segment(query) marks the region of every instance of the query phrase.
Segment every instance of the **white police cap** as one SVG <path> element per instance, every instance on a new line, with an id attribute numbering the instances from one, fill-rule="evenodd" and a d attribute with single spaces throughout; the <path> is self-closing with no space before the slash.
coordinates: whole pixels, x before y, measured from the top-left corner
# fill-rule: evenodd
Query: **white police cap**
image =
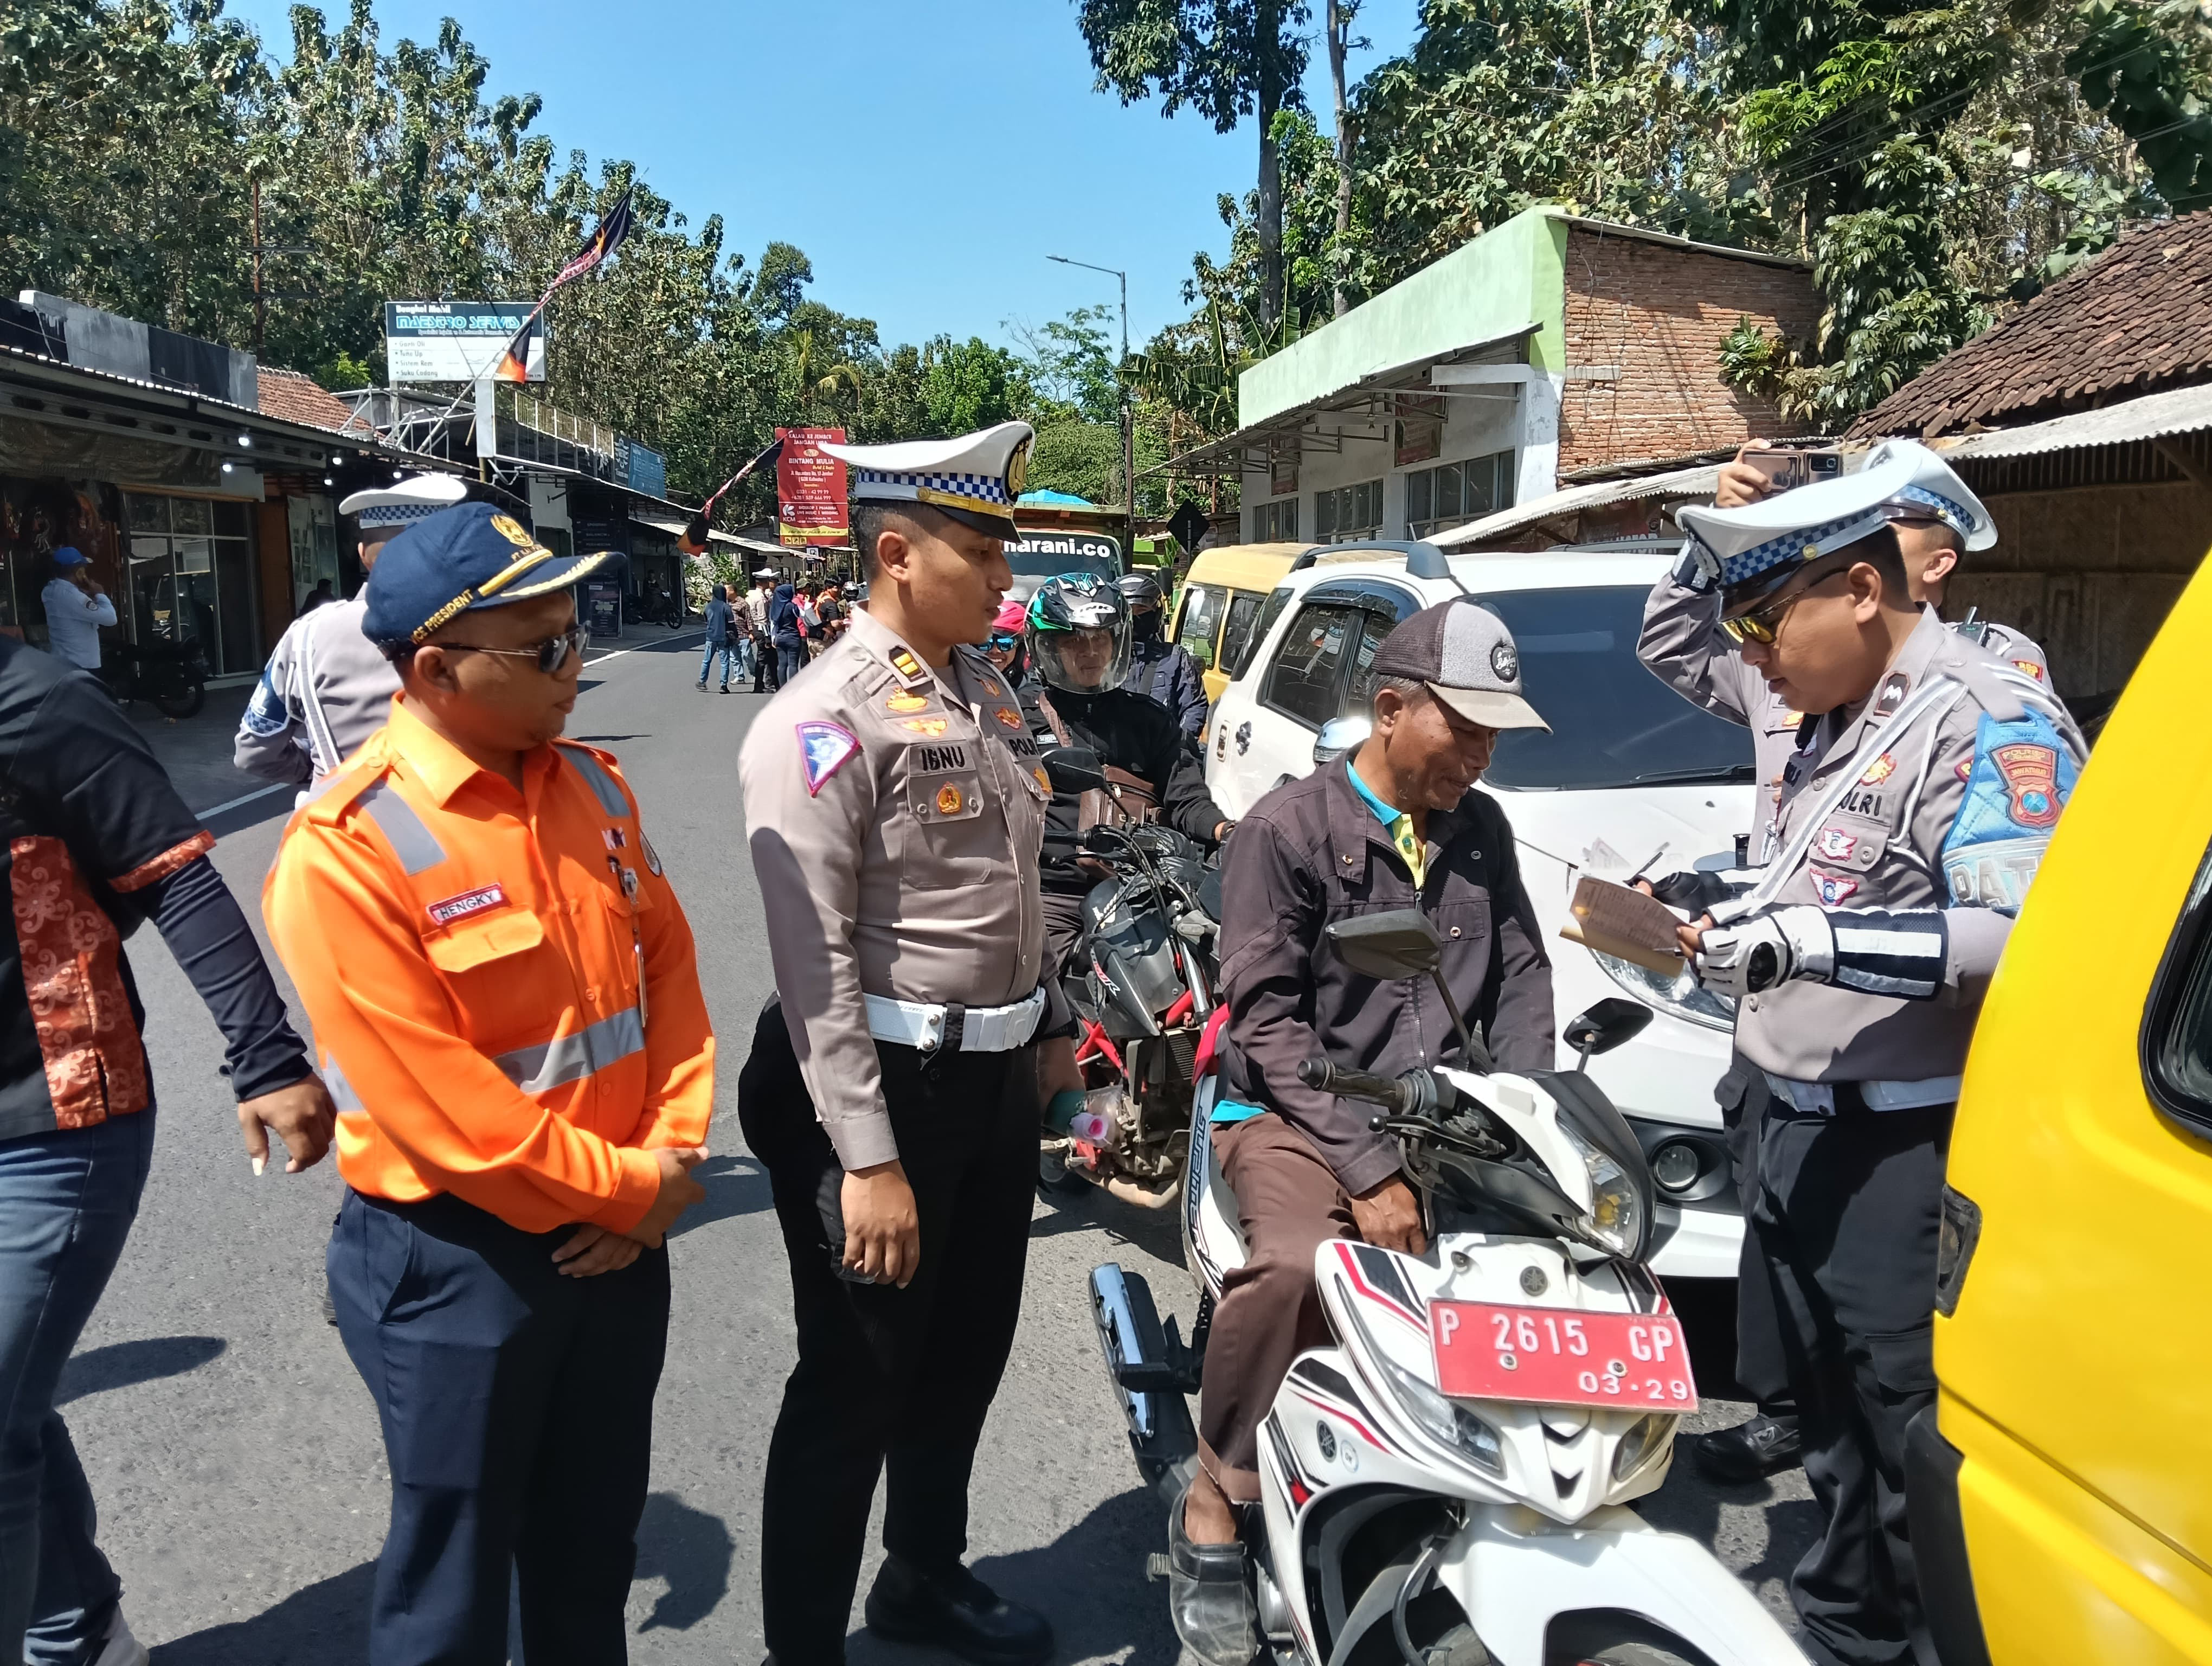
<path id="1" fill-rule="evenodd" d="M 823 444 L 818 449 L 847 463 L 852 471 L 851 491 L 855 502 L 918 502 L 937 508 L 989 535 L 1011 540 L 1018 538 L 1012 508 L 1024 488 L 1035 429 L 1027 423 L 1013 421 L 954 439 L 869 446 Z"/>
<path id="2" fill-rule="evenodd" d="M 422 473 L 395 482 L 392 486 L 356 491 L 343 500 L 338 508 L 342 514 L 357 515 L 362 529 L 404 526 L 466 501 L 467 483 L 457 476 L 441 473 Z"/>
<path id="3" fill-rule="evenodd" d="M 1911 480 L 1884 505 L 1893 520 L 1935 519 L 1957 534 L 1967 552 L 1982 552 L 1997 543 L 1997 532 L 1990 516 L 1978 498 L 1938 455 L 1917 441 L 1899 439 L 1883 441 L 1868 454 L 1864 468 L 1888 465 L 1902 459 L 1911 459 L 1916 471 Z"/>
<path id="4" fill-rule="evenodd" d="M 1763 580 L 1778 583 L 1783 571 L 1837 552 L 1883 529 L 1892 520 L 1893 505 L 1908 505 L 1954 527 L 1972 549 L 1986 548 L 1995 537 L 1986 510 L 1951 471 L 1925 447 L 1911 441 L 1891 441 L 1869 455 L 1866 466 L 1850 473 L 1771 496 L 1729 510 L 1708 505 L 1685 506 L 1675 513 L 1677 520 L 1690 538 L 1690 553 L 1709 580 L 1729 590 Z"/>

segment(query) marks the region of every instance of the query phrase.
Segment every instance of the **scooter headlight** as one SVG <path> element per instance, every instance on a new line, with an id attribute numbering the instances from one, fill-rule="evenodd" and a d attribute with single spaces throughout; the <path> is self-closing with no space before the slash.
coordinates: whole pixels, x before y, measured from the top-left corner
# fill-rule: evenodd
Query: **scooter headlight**
<path id="1" fill-rule="evenodd" d="M 1610 1154 L 1592 1143 L 1577 1128 L 1571 1116 L 1561 1116 L 1557 1125 L 1583 1161 L 1591 1182 L 1593 1195 L 1590 1208 L 1581 1223 L 1592 1237 L 1625 1259 L 1638 1259 L 1644 1237 L 1648 1205 L 1632 1176 Z"/>
<path id="2" fill-rule="evenodd" d="M 1616 1450 L 1612 1467 L 1613 1478 L 1617 1482 L 1626 1481 L 1670 1444 L 1679 1420 L 1669 1415 L 1652 1414 L 1644 1417 L 1628 1431 Z"/>
<path id="3" fill-rule="evenodd" d="M 1395 1363 L 1376 1344 L 1355 1310 L 1351 1316 L 1360 1335 L 1364 1354 L 1381 1368 L 1401 1407 L 1431 1438 L 1468 1458 L 1479 1468 L 1502 1480 L 1505 1474 L 1501 1437 L 1489 1424 Z"/>

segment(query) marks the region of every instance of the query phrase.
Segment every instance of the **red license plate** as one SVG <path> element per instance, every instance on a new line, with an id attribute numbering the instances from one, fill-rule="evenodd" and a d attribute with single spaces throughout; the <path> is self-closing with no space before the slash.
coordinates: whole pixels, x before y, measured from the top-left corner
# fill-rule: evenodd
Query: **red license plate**
<path id="1" fill-rule="evenodd" d="M 1691 1412 L 1698 1402 L 1680 1323 L 1672 1314 L 1633 1315 L 1441 1300 L 1430 1303 L 1430 1322 L 1439 1387 L 1446 1395 L 1516 1402 Z"/>

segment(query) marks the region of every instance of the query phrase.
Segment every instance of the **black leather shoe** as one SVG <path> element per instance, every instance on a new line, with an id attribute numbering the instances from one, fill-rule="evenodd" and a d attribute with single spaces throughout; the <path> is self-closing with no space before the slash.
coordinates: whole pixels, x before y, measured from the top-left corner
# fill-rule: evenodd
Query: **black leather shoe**
<path id="1" fill-rule="evenodd" d="M 1749 1483 L 1796 1466 L 1802 1461 L 1802 1440 L 1796 1419 L 1778 1420 L 1760 1414 L 1740 1426 L 1699 1435 L 1692 1444 L 1697 1465 L 1708 1477 L 1726 1482 Z"/>
<path id="2" fill-rule="evenodd" d="M 1249 1666 L 1258 1652 L 1257 1615 L 1243 1544 L 1197 1544 L 1188 1538 L 1183 1528 L 1184 1501 L 1180 1497 L 1171 1507 L 1169 1528 L 1169 1573 L 1171 1619 L 1185 1649 L 1205 1666 Z"/>
<path id="3" fill-rule="evenodd" d="M 926 1573 L 895 1555 L 885 1560 L 863 1608 L 869 1629 L 892 1640 L 933 1645 L 981 1666 L 1039 1666 L 1052 1656 L 1054 1639 L 1044 1618 L 1000 1596 L 967 1570 L 957 1564 L 948 1571 Z"/>

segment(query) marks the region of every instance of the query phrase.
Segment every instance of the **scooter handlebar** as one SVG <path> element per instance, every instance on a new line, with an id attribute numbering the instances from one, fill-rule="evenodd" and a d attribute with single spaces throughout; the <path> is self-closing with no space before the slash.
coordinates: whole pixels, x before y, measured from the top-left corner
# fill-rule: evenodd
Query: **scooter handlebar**
<path id="1" fill-rule="evenodd" d="M 1407 1110 L 1408 1085 L 1398 1079 L 1346 1069 L 1324 1059 L 1315 1058 L 1300 1061 L 1296 1070 L 1301 1083 L 1317 1091 L 1343 1097 L 1366 1100 L 1395 1110 Z"/>

